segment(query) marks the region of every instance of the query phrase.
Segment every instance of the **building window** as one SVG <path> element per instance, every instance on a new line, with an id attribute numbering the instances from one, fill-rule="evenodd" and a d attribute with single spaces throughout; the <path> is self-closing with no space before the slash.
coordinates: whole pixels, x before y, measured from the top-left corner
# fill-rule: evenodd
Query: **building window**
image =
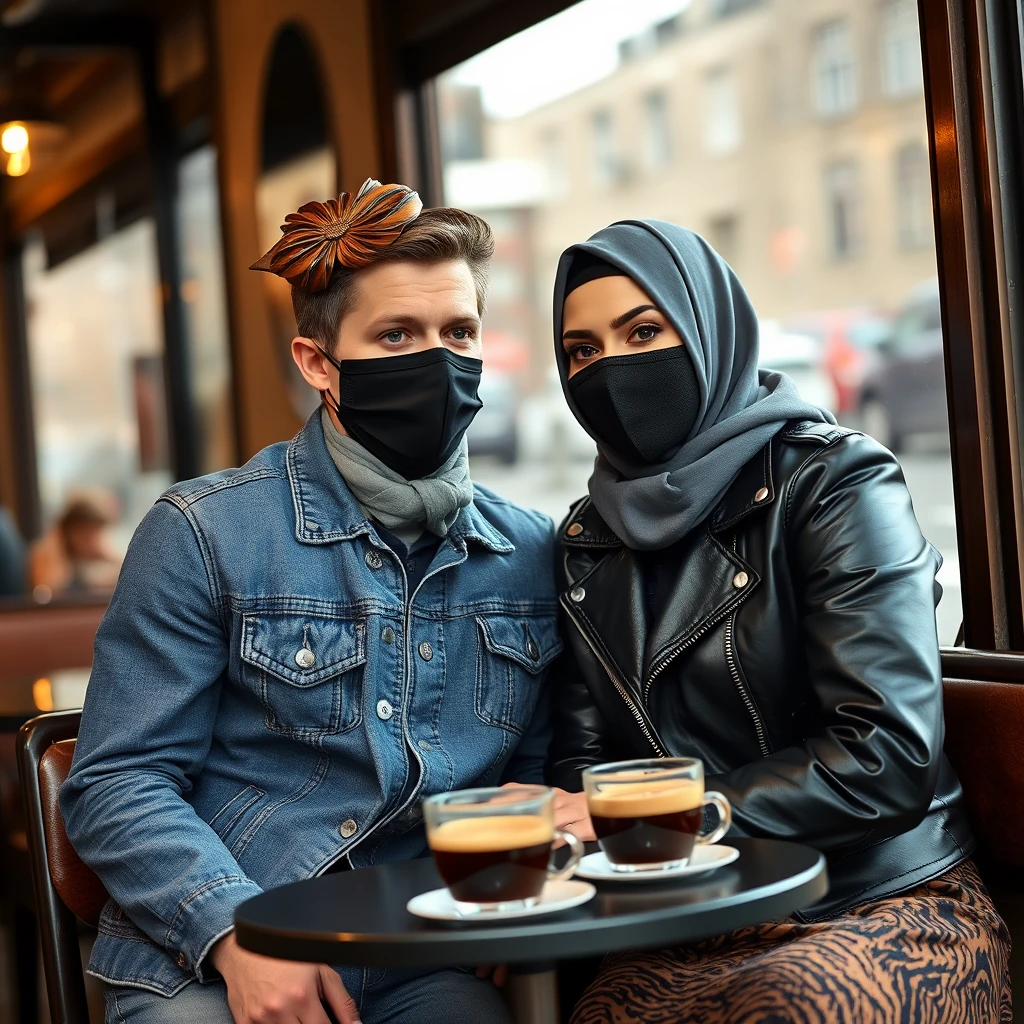
<path id="1" fill-rule="evenodd" d="M 564 141 L 562 134 L 557 128 L 550 127 L 542 131 L 540 140 L 542 161 L 548 195 L 549 199 L 561 199 L 568 193 L 568 174 L 566 165 Z"/>
<path id="2" fill-rule="evenodd" d="M 644 163 L 650 170 L 658 170 L 667 167 L 671 161 L 672 151 L 667 94 L 663 91 L 656 91 L 647 94 L 644 98 Z"/>
<path id="3" fill-rule="evenodd" d="M 932 246 L 932 202 L 928 156 L 922 143 L 909 143 L 898 151 L 896 161 L 896 189 L 900 246 L 905 249 L 918 249 Z"/>
<path id="4" fill-rule="evenodd" d="M 860 214 L 860 195 L 859 172 L 856 164 L 852 161 L 845 161 L 829 165 L 825 172 L 826 224 L 829 235 L 829 252 L 834 259 L 846 259 L 856 254 L 861 245 Z"/>
<path id="5" fill-rule="evenodd" d="M 886 95 L 896 98 L 919 93 L 923 87 L 922 60 L 917 6 L 914 0 L 890 0 L 883 9 L 882 48 L 883 88 Z"/>
<path id="6" fill-rule="evenodd" d="M 617 153 L 614 131 L 614 123 L 611 111 L 605 109 L 597 111 L 592 115 L 591 123 L 592 135 L 592 171 L 594 180 L 599 184 L 610 184 L 618 179 L 620 172 L 620 164 Z"/>
<path id="7" fill-rule="evenodd" d="M 709 70 L 705 77 L 706 111 L 705 141 L 707 150 L 712 153 L 726 153 L 738 148 L 742 140 L 742 128 L 735 76 L 729 67 L 717 67 Z"/>
<path id="8" fill-rule="evenodd" d="M 858 101 L 856 71 L 852 35 L 847 20 L 835 20 L 819 27 L 816 34 L 815 52 L 816 107 L 819 114 L 826 117 L 838 116 L 854 109 Z"/>

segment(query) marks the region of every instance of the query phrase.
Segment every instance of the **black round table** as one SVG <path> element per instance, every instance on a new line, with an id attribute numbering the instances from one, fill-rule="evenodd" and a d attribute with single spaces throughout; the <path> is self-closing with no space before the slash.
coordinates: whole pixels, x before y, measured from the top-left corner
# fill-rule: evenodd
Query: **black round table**
<path id="1" fill-rule="evenodd" d="M 557 1021 L 552 962 L 630 948 L 655 947 L 691 942 L 788 915 L 821 899 L 829 889 L 823 856 L 806 846 L 773 840 L 737 839 L 726 842 L 740 850 L 739 860 L 704 876 L 670 882 L 628 883 L 596 882 L 597 894 L 587 903 L 571 910 L 500 924 L 435 922 L 412 916 L 405 908 L 411 897 L 442 885 L 430 858 L 326 875 L 272 889 L 243 903 L 235 912 L 236 938 L 242 947 L 271 957 L 348 966 L 431 968 L 501 963 L 520 968 L 509 984 L 516 1019 L 542 1024 Z"/>

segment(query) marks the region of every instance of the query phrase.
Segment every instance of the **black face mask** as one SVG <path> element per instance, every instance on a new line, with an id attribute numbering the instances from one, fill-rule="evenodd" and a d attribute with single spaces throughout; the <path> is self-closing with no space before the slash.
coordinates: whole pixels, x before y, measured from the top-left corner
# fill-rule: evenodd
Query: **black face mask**
<path id="1" fill-rule="evenodd" d="M 690 435 L 700 409 L 700 391 L 692 359 L 683 346 L 623 356 L 606 357 L 580 371 L 569 380 L 568 386 L 583 426 L 599 444 L 636 467 L 657 465 L 669 459 Z"/>
<path id="2" fill-rule="evenodd" d="M 401 356 L 337 361 L 321 350 L 340 373 L 340 399 L 336 401 L 331 397 L 334 412 L 350 436 L 397 473 L 409 480 L 423 479 L 440 469 L 455 452 L 478 410 L 483 406 L 477 395 L 483 362 L 437 348 Z"/>

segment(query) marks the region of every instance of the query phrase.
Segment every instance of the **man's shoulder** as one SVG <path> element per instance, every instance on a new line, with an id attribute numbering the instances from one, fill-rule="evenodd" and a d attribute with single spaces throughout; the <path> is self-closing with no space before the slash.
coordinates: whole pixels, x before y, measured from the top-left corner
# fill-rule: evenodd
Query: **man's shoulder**
<path id="1" fill-rule="evenodd" d="M 478 512 L 493 526 L 503 534 L 517 547 L 529 542 L 546 543 L 550 542 L 553 536 L 553 524 L 550 517 L 538 511 L 521 506 L 496 493 L 492 490 L 474 482 L 474 505 Z"/>
<path id="2" fill-rule="evenodd" d="M 184 511 L 214 502 L 240 497 L 244 500 L 249 500 L 253 489 L 279 486 L 277 481 L 287 481 L 286 457 L 288 442 L 281 442 L 263 449 L 243 466 L 229 468 L 199 477 L 176 483 L 161 496 L 161 500 L 171 503 Z"/>

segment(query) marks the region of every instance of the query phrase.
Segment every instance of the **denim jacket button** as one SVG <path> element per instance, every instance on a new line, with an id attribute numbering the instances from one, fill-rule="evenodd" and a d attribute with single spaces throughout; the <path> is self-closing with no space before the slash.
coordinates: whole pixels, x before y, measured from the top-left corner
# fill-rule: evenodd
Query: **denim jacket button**
<path id="1" fill-rule="evenodd" d="M 394 710 L 391 704 L 386 700 L 380 700 L 376 706 L 376 710 L 378 717 L 382 720 L 386 721 L 391 719 L 394 713 Z"/>
<path id="2" fill-rule="evenodd" d="M 354 835 L 358 828 L 357 823 L 352 819 L 348 819 L 340 825 L 339 830 L 340 833 L 343 838 L 347 839 Z"/>
<path id="3" fill-rule="evenodd" d="M 178 956 L 176 961 L 179 968 L 185 969 L 187 965 L 187 960 L 185 955 L 183 952 L 179 952 Z"/>
<path id="4" fill-rule="evenodd" d="M 383 564 L 383 560 L 380 554 L 375 550 L 369 550 L 365 556 L 365 564 L 372 570 L 377 570 L 381 568 Z"/>
<path id="5" fill-rule="evenodd" d="M 423 740 L 419 740 L 417 745 L 421 750 L 428 751 L 433 749 L 431 744 L 427 741 Z"/>
<path id="6" fill-rule="evenodd" d="M 385 644 L 393 644 L 395 639 L 395 634 L 393 629 L 389 626 L 383 629 L 381 636 L 382 639 Z"/>
<path id="7" fill-rule="evenodd" d="M 316 661 L 314 653 L 307 648 L 302 648 L 295 653 L 295 662 L 300 668 L 307 669 L 312 668 Z"/>
<path id="8" fill-rule="evenodd" d="M 527 647 L 527 652 L 532 661 L 538 661 L 540 656 L 540 652 L 535 642 L 532 637 L 528 640 Z"/>
<path id="9" fill-rule="evenodd" d="M 425 641 L 419 644 L 418 651 L 420 656 L 425 662 L 429 662 L 434 656 L 433 648 L 429 642 Z"/>

